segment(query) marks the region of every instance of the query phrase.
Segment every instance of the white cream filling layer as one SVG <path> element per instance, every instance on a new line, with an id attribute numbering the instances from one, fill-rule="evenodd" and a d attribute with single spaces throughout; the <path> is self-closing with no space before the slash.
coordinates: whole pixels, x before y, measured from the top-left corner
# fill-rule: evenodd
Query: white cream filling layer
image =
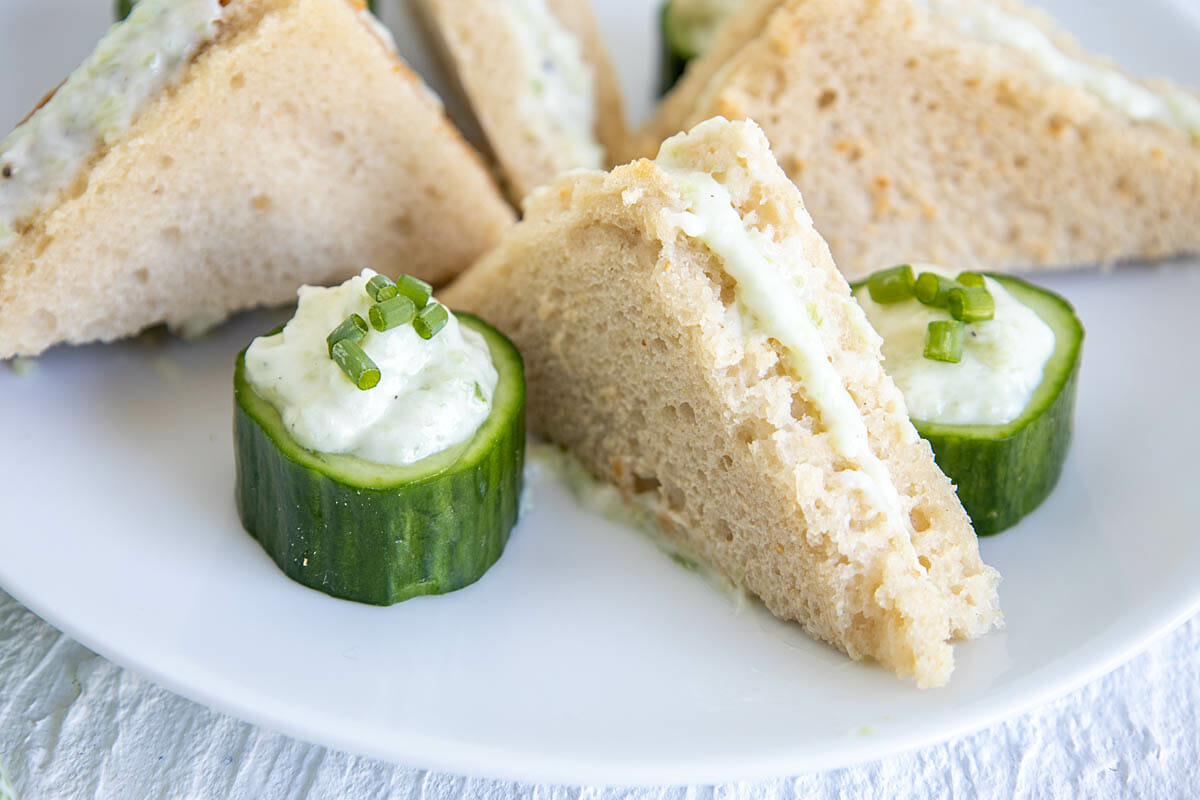
<path id="1" fill-rule="evenodd" d="M 499 0 L 512 32 L 521 45 L 525 60 L 526 86 L 520 111 L 532 136 L 546 148 L 565 151 L 573 168 L 602 169 L 605 164 L 605 152 L 595 136 L 596 112 L 595 76 L 583 53 L 582 42 L 557 19 L 544 0 Z"/>
<path id="2" fill-rule="evenodd" d="M 931 321 L 952 319 L 948 311 L 919 303 L 916 299 L 882 305 L 872 300 L 865 285 L 855 293 L 870 322 L 883 339 L 884 367 L 902 391 L 911 416 L 922 421 L 958 425 L 1002 425 L 1015 421 L 1028 406 L 1043 378 L 1045 366 L 1055 350 L 1056 338 L 1052 328 L 1031 309 L 1012 296 L 1001 284 L 989 278 L 984 281 L 995 302 L 995 319 L 968 324 L 960 363 L 949 363 L 926 359 L 923 355 L 928 325 Z M 927 265 L 913 265 L 918 272 L 931 271 L 952 278 L 956 273 Z"/>
<path id="3" fill-rule="evenodd" d="M 835 452 L 853 466 L 862 479 L 846 474 L 842 476 L 866 489 L 897 524 L 904 525 L 901 501 L 885 465 L 871 450 L 867 427 L 856 404 L 830 360 L 804 295 L 803 280 L 796 267 L 805 260 L 799 246 L 785 250 L 775 244 L 769 233 L 751 228 L 737 211 L 728 190 L 707 173 L 696 171 L 672 159 L 669 139 L 658 156 L 658 162 L 672 179 L 689 205 L 688 211 L 674 215 L 668 222 L 703 244 L 721 260 L 724 271 L 736 282 L 736 305 L 744 331 L 760 332 L 781 344 L 789 372 L 803 384 L 807 400 L 815 410 Z"/>
<path id="4" fill-rule="evenodd" d="M 112 26 L 91 55 L 70 76 L 45 105 L 0 142 L 0 244 L 13 235 L 16 227 L 69 188 L 77 179 L 97 150 L 111 144 L 126 132 L 147 102 L 178 78 L 195 53 L 215 36 L 224 10 L 218 0 L 140 0 L 125 21 Z"/>
<path id="5" fill-rule="evenodd" d="M 336 287 L 301 286 L 296 314 L 280 333 L 255 339 L 246 352 L 245 369 L 250 388 L 277 409 L 287 430 L 302 446 L 317 452 L 351 455 L 373 463 L 404 466 L 468 440 L 488 417 L 499 378 L 484 337 L 460 324 L 452 313 L 445 327 L 429 340 L 422 339 L 409 323 L 383 332 L 370 329 L 360 346 L 381 370 L 380 384 L 366 391 L 358 389 L 329 356 L 326 336 L 353 312 L 367 319 L 371 300 L 364 287 L 374 272 L 368 270 Z"/>
<path id="6" fill-rule="evenodd" d="M 1117 70 L 1102 67 L 1068 56 L 1034 23 L 979 0 L 917 0 L 918 4 L 941 16 L 951 19 L 963 35 L 982 42 L 1010 47 L 1028 55 L 1046 75 L 1057 81 L 1083 88 L 1110 107 L 1138 121 L 1155 121 L 1200 137 L 1200 99 L 1182 90 L 1174 89 L 1157 92 L 1132 80 Z"/>

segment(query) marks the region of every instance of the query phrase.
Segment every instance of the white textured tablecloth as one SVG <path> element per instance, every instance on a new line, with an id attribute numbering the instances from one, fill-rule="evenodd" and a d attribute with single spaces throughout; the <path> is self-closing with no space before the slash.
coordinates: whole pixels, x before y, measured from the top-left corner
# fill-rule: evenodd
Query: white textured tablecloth
<path id="1" fill-rule="evenodd" d="M 170 693 L 86 650 L 0 592 L 0 765 L 17 800 L 146 800 L 230 798 L 256 800 L 426 798 L 809 798 L 821 797 L 956 798 L 1196 798 L 1200 792 L 1200 615 L 1116 671 L 1051 704 L 981 732 L 929 748 L 856 767 L 769 781 L 690 787 L 619 788 L 546 786 L 463 778 L 380 762 L 307 744 L 212 711 Z"/>

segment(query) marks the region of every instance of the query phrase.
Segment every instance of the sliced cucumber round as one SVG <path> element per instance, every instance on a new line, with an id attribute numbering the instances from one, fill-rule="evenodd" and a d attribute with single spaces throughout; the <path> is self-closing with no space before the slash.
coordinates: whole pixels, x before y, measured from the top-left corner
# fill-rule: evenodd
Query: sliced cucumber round
<path id="1" fill-rule="evenodd" d="M 298 444 L 286 430 L 276 409 L 252 390 L 245 378 L 245 350 L 237 358 L 234 380 L 235 407 L 236 503 L 243 525 L 291 579 L 336 597 L 385 606 L 419 595 L 446 593 L 475 582 L 500 557 L 519 511 L 525 439 L 523 362 L 516 348 L 500 333 L 477 317 L 456 312 L 458 321 L 485 337 L 499 377 L 490 414 L 471 439 L 407 466 L 379 465 L 351 456 L 313 452 Z"/>
<path id="2" fill-rule="evenodd" d="M 1039 506 L 1051 493 L 1061 476 L 1073 430 L 1073 415 L 1084 330 L 1072 306 L 1060 296 L 1015 277 L 988 273 L 988 277 L 1002 284 L 1013 297 L 1034 311 L 1055 333 L 1055 348 L 1044 368 L 1042 379 L 1022 414 L 1005 425 L 951 425 L 913 418 L 914 428 L 930 443 L 939 467 L 958 486 L 958 495 L 979 536 L 1003 532 Z M 865 281 L 855 284 L 855 293 L 866 292 Z"/>

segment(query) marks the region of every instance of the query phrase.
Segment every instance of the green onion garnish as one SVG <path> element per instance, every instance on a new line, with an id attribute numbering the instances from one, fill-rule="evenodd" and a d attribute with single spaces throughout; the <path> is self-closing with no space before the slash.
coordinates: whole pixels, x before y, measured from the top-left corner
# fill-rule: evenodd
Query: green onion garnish
<path id="1" fill-rule="evenodd" d="M 948 296 L 948 304 L 949 310 L 954 319 L 964 322 L 975 322 L 993 319 L 995 310 L 993 297 L 987 289 L 971 287 L 951 289 Z"/>
<path id="2" fill-rule="evenodd" d="M 332 358 L 356 386 L 361 390 L 368 390 L 374 387 L 379 383 L 381 376 L 380 370 L 357 342 L 349 339 L 344 339 L 337 342 L 332 349 Z"/>
<path id="3" fill-rule="evenodd" d="M 918 300 L 923 304 L 941 308 L 948 308 L 948 294 L 951 289 L 959 288 L 959 284 L 953 280 L 931 272 L 922 272 L 916 281 L 914 292 Z"/>
<path id="4" fill-rule="evenodd" d="M 941 320 L 930 322 L 928 326 L 924 354 L 925 358 L 944 362 L 957 363 L 961 361 L 963 345 L 965 334 L 965 323 L 955 320 Z"/>
<path id="5" fill-rule="evenodd" d="M 114 11 L 116 20 L 121 21 L 123 20 L 131 13 L 133 4 L 135 0 L 117 0 Z"/>
<path id="6" fill-rule="evenodd" d="M 351 314 L 326 337 L 330 355 L 332 358 L 334 346 L 340 341 L 348 340 L 357 344 L 361 342 L 368 332 L 367 322 L 359 314 Z"/>
<path id="7" fill-rule="evenodd" d="M 975 288 L 985 288 L 985 283 L 984 276 L 977 272 L 971 272 L 967 271 L 961 273 L 957 276 L 956 281 L 963 286 Z"/>
<path id="8" fill-rule="evenodd" d="M 868 288 L 871 299 L 880 304 L 887 304 L 894 303 L 909 299 L 914 296 L 915 279 L 913 268 L 909 265 L 901 265 L 878 272 L 871 276 L 868 282 Z"/>
<path id="9" fill-rule="evenodd" d="M 372 327 L 381 332 L 406 324 L 413 320 L 416 313 L 416 308 L 412 301 L 404 296 L 395 296 L 371 307 L 369 311 L 369 318 Z"/>
<path id="10" fill-rule="evenodd" d="M 428 340 L 438 333 L 448 323 L 449 313 L 445 307 L 437 303 L 432 303 L 421 310 L 413 321 L 413 326 L 418 335 L 422 338 Z"/>
<path id="11" fill-rule="evenodd" d="M 431 285 L 423 281 L 408 275 L 401 275 L 396 284 L 399 293 L 412 301 L 418 310 L 423 309 L 430 299 L 432 292 Z"/>
<path id="12" fill-rule="evenodd" d="M 396 285 L 391 279 L 383 275 L 375 275 L 367 282 L 366 287 L 367 294 L 376 302 L 382 302 L 395 297 L 398 292 Z"/>

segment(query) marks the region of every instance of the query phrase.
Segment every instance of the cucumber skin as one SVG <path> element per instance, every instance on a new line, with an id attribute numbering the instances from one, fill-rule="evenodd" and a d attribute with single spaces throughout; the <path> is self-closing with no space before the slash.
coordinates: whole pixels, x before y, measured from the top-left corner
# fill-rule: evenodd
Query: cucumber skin
<path id="1" fill-rule="evenodd" d="M 1017 433 L 1005 439 L 984 439 L 969 437 L 946 430 L 945 426 L 928 425 L 914 419 L 917 432 L 931 444 L 938 466 L 949 476 L 959 476 L 958 495 L 979 536 L 993 535 L 1009 528 L 1035 509 L 1051 494 L 1061 476 L 1073 431 L 1073 419 L 1079 364 L 1078 359 L 1056 398 L 1046 410 Z M 988 480 L 971 480 L 964 476 L 989 475 Z"/>
<path id="2" fill-rule="evenodd" d="M 660 29 L 660 38 L 662 46 L 662 61 L 659 92 L 660 97 L 666 95 L 681 78 L 692 58 L 679 50 L 673 42 L 669 30 L 670 25 L 669 18 L 671 10 L 671 2 L 665 2 L 662 7 L 659 17 Z"/>
<path id="3" fill-rule="evenodd" d="M 252 392 L 242 378 L 245 351 L 238 357 L 234 430 L 236 460 L 235 499 L 242 523 L 290 579 L 335 597 L 378 605 L 389 605 L 421 595 L 446 593 L 467 586 L 480 578 L 501 555 L 518 514 L 522 484 L 525 437 L 523 370 L 518 352 L 505 340 L 512 357 L 520 387 L 517 409 L 482 451 L 468 444 L 460 461 L 426 478 L 396 487 L 379 489 L 354 486 L 290 457 L 245 407 L 242 392 Z M 505 365 L 495 358 L 496 347 L 488 336 L 502 381 L 506 380 Z"/>
<path id="4" fill-rule="evenodd" d="M 1053 371 L 1053 363 L 1069 362 L 1071 367 L 1044 378 L 1040 391 L 1046 386 L 1057 393 L 1034 418 L 1022 421 L 1028 410 L 1012 423 L 1001 426 L 965 426 L 943 425 L 915 419 L 911 420 L 919 435 L 930 443 L 938 467 L 955 482 L 959 498 L 977 534 L 985 537 L 1007 530 L 1038 507 L 1053 491 L 1063 470 L 1073 431 L 1074 409 L 1084 332 L 1072 306 L 1064 298 L 1014 276 L 994 273 L 982 273 L 999 282 L 1055 329 L 1056 349 L 1046 370 Z M 851 284 L 852 295 L 867 285 L 868 278 Z M 1009 436 L 996 436 L 992 431 L 1011 429 Z"/>

